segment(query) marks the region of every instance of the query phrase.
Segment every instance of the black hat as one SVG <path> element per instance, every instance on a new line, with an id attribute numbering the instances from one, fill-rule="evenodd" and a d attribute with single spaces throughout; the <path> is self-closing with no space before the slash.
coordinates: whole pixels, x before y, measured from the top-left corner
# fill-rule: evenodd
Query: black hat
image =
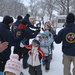
<path id="1" fill-rule="evenodd" d="M 21 15 L 18 15 L 17 18 L 17 20 L 22 20 L 23 19 Z"/>
<path id="2" fill-rule="evenodd" d="M 27 20 L 23 19 L 21 22 L 21 24 L 27 25 L 28 24 Z"/>
<path id="3" fill-rule="evenodd" d="M 30 17 L 30 15 L 28 14 L 25 15 L 28 17 Z"/>
<path id="4" fill-rule="evenodd" d="M 66 22 L 69 23 L 71 23 L 75 21 L 75 17 L 73 13 L 69 13 L 66 18 Z"/>
<path id="5" fill-rule="evenodd" d="M 3 18 L 3 23 L 8 24 L 12 23 L 13 22 L 13 18 L 7 15 Z"/>
<path id="6" fill-rule="evenodd" d="M 25 14 L 27 15 L 23 18 L 25 19 L 29 19 L 30 15 L 29 14 Z"/>
<path id="7" fill-rule="evenodd" d="M 40 42 L 38 40 L 34 39 L 35 40 L 31 41 L 37 43 L 40 47 Z"/>

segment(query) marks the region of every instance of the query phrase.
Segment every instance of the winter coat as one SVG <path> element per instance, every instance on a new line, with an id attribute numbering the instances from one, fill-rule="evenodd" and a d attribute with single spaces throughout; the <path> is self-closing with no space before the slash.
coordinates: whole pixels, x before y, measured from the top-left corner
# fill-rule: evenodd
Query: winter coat
<path id="1" fill-rule="evenodd" d="M 51 49 L 51 45 L 53 41 L 53 40 L 52 36 L 51 38 L 49 37 L 47 38 L 42 38 L 42 40 L 40 42 L 41 49 L 44 51 L 45 56 L 48 56 L 50 53 Z"/>
<path id="2" fill-rule="evenodd" d="M 53 41 L 53 36 L 50 32 L 49 34 L 49 31 L 45 31 L 45 32 L 41 34 L 41 38 L 38 40 L 40 40 L 40 44 L 41 48 L 44 52 L 45 56 L 48 56 L 51 52 L 51 45 Z M 43 34 L 47 36 L 47 38 L 43 38 Z"/>
<path id="3" fill-rule="evenodd" d="M 29 39 L 37 37 L 35 36 L 41 31 L 39 30 L 34 31 L 34 34 L 32 30 L 32 33 L 30 29 L 28 28 L 30 27 L 27 27 L 21 30 L 21 25 L 20 27 L 21 23 L 18 28 L 22 31 L 23 35 L 21 35 L 25 37 L 23 38 Z"/>
<path id="4" fill-rule="evenodd" d="M 16 31 L 15 30 L 19 25 L 21 22 L 22 21 L 17 20 L 17 21 L 13 23 L 12 30 L 12 31 Z"/>
<path id="5" fill-rule="evenodd" d="M 58 35 L 54 35 L 54 39 L 57 44 L 61 43 L 62 41 L 62 52 L 66 55 L 75 56 L 75 24 L 73 23 L 68 23 L 65 28 L 61 29 L 58 33 Z"/>
<path id="6" fill-rule="evenodd" d="M 2 42 L 7 41 L 9 44 L 8 48 L 2 52 L 0 54 L 0 59 L 7 60 L 9 59 L 11 52 L 11 46 L 16 46 L 17 42 L 17 39 L 14 38 L 13 34 L 10 30 L 10 29 L 9 25 L 7 25 L 1 22 L 0 25 L 0 41 Z"/>
<path id="7" fill-rule="evenodd" d="M 27 61 L 29 65 L 34 66 L 39 66 L 41 64 L 39 58 L 41 55 L 42 59 L 45 59 L 45 57 L 43 52 L 39 47 L 35 47 L 31 45 L 29 45 L 28 48 L 29 49 L 31 50 L 28 52 L 29 56 L 28 61 Z"/>

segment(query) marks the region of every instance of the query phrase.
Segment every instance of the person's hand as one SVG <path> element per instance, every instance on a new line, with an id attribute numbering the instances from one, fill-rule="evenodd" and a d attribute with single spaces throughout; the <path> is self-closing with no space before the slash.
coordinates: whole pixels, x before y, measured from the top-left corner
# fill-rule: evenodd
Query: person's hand
<path id="1" fill-rule="evenodd" d="M 2 52 L 6 49 L 8 48 L 8 42 L 5 42 L 1 43 L 0 41 L 0 52 Z"/>
<path id="2" fill-rule="evenodd" d="M 54 36 L 56 33 L 56 29 L 53 29 L 52 27 L 51 32 Z"/>
<path id="3" fill-rule="evenodd" d="M 26 43 L 26 39 L 24 39 L 21 41 L 23 45 L 24 44 Z"/>
<path id="4" fill-rule="evenodd" d="M 26 43 L 26 39 L 23 39 L 20 43 L 20 47 L 23 47 L 21 48 L 25 47 L 24 44 Z"/>
<path id="5" fill-rule="evenodd" d="M 45 60 L 43 58 L 42 61 L 43 65 L 45 62 Z"/>

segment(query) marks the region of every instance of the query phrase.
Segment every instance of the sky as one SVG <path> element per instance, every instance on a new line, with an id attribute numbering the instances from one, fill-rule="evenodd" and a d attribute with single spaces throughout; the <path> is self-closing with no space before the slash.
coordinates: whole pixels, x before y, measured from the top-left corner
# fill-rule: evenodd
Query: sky
<path id="1" fill-rule="evenodd" d="M 31 0 L 22 0 L 22 1 L 26 7 L 27 6 L 29 5 L 29 1 Z"/>

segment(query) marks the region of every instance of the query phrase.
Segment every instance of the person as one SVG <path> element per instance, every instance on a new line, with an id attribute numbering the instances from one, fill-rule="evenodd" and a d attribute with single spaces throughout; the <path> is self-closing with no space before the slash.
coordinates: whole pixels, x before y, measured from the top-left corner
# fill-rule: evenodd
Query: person
<path id="1" fill-rule="evenodd" d="M 21 22 L 23 18 L 20 14 L 19 16 L 18 14 L 16 22 L 13 23 L 12 27 L 12 31 L 14 31 L 14 33 L 17 27 L 18 27 Z"/>
<path id="2" fill-rule="evenodd" d="M 45 65 L 45 69 L 47 72 L 50 68 L 51 55 L 51 45 L 53 41 L 53 36 L 51 34 L 51 37 L 49 36 L 50 34 L 48 30 L 44 31 L 46 32 L 41 33 L 41 38 L 39 39 L 40 41 L 40 46 L 41 48 L 44 52 L 46 59 L 44 63 L 43 64 Z"/>
<path id="3" fill-rule="evenodd" d="M 13 54 L 9 57 L 11 58 L 6 62 L 4 71 L 4 75 L 20 75 L 22 68 L 22 66 L 19 60 L 18 61 L 19 58 L 18 54 Z"/>
<path id="4" fill-rule="evenodd" d="M 1 43 L 0 41 L 0 53 L 4 51 L 4 50 L 8 48 L 8 42 L 5 42 Z"/>
<path id="5" fill-rule="evenodd" d="M 73 75 L 75 75 L 75 27 L 74 20 L 75 22 L 75 17 L 73 13 L 69 13 L 66 18 L 66 26 L 58 32 L 58 35 L 55 34 L 55 30 L 53 33 L 54 33 L 54 39 L 57 44 L 61 43 L 62 41 L 62 46 L 63 58 L 63 62 L 62 60 L 64 68 L 64 70 L 63 68 L 64 74 L 65 75 L 71 75 L 70 71 L 71 67 L 71 63 L 73 62 L 73 67 L 74 65 L 73 70 Z"/>
<path id="6" fill-rule="evenodd" d="M 24 45 L 24 40 L 22 40 L 20 45 L 21 47 L 25 47 L 31 50 L 28 52 L 29 56 L 28 61 L 27 61 L 29 65 L 29 74 L 32 75 L 42 75 L 41 65 L 40 61 L 41 63 L 40 58 L 42 58 L 42 60 L 45 60 L 45 57 L 43 52 L 40 47 L 40 42 L 37 40 L 35 39 L 31 42 L 33 43 L 29 45 L 25 44 Z"/>
<path id="7" fill-rule="evenodd" d="M 13 22 L 13 18 L 7 15 L 5 16 L 4 16 L 3 20 L 0 24 L 0 39 L 1 43 L 6 42 L 8 42 L 7 45 L 6 49 L 4 51 L 0 52 L 0 72 L 3 72 L 4 71 L 4 67 L 6 62 L 9 58 L 11 53 L 11 46 L 16 46 L 17 42 L 17 40 L 15 39 L 13 34 L 10 30 L 10 26 L 11 26 Z"/>
<path id="8" fill-rule="evenodd" d="M 18 27 L 19 31 L 18 31 L 16 32 L 16 36 L 20 37 L 18 36 L 18 32 L 21 33 L 19 35 L 21 36 L 21 40 L 19 40 L 20 43 L 22 39 L 26 39 L 26 44 L 29 44 L 29 39 L 33 38 L 37 37 L 36 36 L 40 31 L 40 29 L 33 31 L 32 31 L 28 28 L 28 24 L 27 20 L 23 19 L 21 23 Z M 24 58 L 23 63 L 23 67 L 24 69 L 28 67 L 27 61 L 28 55 L 28 49 L 24 48 L 23 49 L 23 60 Z M 18 48 L 17 47 L 17 49 L 18 49 Z M 16 50 L 15 49 L 15 51 L 16 51 Z M 21 51 L 21 50 L 20 49 L 20 51 Z M 20 52 L 20 54 L 21 54 L 21 53 Z"/>
<path id="9" fill-rule="evenodd" d="M 38 27 L 36 27 L 31 23 L 29 19 L 30 15 L 29 14 L 25 14 L 27 15 L 23 18 L 26 19 L 28 23 L 28 27 L 35 28 L 33 29 L 38 29 Z"/>

